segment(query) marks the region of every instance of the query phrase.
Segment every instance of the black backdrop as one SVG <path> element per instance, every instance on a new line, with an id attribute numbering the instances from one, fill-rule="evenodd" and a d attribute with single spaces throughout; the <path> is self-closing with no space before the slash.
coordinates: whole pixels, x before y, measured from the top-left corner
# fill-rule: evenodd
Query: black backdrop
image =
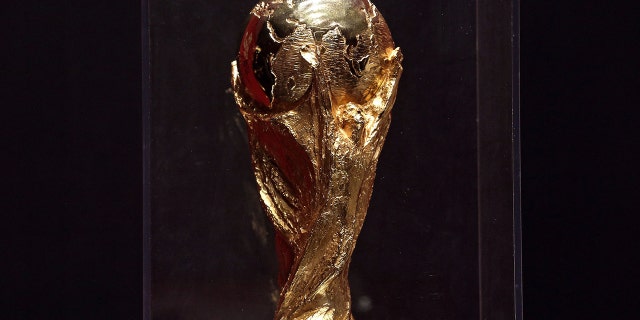
<path id="1" fill-rule="evenodd" d="M 2 236 L 3 272 L 3 319 L 142 319 L 142 169 L 141 12 L 138 1 L 95 0 L 46 4 L 40 0 L 6 4 L 1 14 L 7 25 L 4 35 L 9 35 L 2 66 L 3 135 L 4 185 Z M 637 102 L 632 48 L 637 35 L 635 11 L 628 6 L 550 1 L 525 1 L 522 5 L 522 87 L 524 286 L 524 311 L 526 319 L 603 319 L 597 311 L 605 311 L 608 318 L 629 319 L 634 296 L 620 294 L 632 291 L 630 253 L 637 252 L 635 224 L 627 223 L 629 217 L 637 214 L 637 162 L 630 157 L 631 150 L 637 150 L 636 119 L 628 114 Z M 398 22 L 390 23 L 399 46 L 408 46 L 399 40 Z M 379 2 L 384 14 L 391 20 L 390 7 Z M 603 242 L 605 234 L 615 245 Z M 246 10 L 237 8 L 241 17 Z M 604 220 L 599 212 L 608 214 Z"/>

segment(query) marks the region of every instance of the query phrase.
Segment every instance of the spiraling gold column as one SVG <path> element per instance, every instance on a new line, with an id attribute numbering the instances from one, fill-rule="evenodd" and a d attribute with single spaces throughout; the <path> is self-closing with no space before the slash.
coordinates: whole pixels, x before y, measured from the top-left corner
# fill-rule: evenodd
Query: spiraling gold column
<path id="1" fill-rule="evenodd" d="M 254 170 L 263 206 L 274 226 L 280 269 L 278 280 L 281 290 L 275 319 L 353 319 L 348 281 L 348 268 L 358 235 L 363 224 L 372 191 L 377 161 L 389 127 L 399 78 L 402 71 L 400 49 L 395 47 L 386 23 L 374 5 L 367 0 L 320 0 L 280 1 L 274 0 L 259 3 L 252 11 L 241 44 L 237 60 L 232 63 L 232 81 L 236 101 L 247 123 Z"/>

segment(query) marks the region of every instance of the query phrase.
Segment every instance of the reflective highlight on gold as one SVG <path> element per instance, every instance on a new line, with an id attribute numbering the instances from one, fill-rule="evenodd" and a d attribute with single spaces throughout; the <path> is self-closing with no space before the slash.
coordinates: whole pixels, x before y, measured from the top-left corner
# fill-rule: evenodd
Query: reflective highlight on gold
<path id="1" fill-rule="evenodd" d="M 237 61 L 232 62 L 232 82 L 236 101 L 247 123 L 253 166 L 263 206 L 275 228 L 276 244 L 280 266 L 279 283 L 281 290 L 275 319 L 353 319 L 347 274 L 352 253 L 365 218 L 373 186 L 377 160 L 389 128 L 401 67 L 402 54 L 394 44 L 386 23 L 375 7 L 367 0 L 289 0 L 260 2 L 252 12 L 242 40 Z"/>

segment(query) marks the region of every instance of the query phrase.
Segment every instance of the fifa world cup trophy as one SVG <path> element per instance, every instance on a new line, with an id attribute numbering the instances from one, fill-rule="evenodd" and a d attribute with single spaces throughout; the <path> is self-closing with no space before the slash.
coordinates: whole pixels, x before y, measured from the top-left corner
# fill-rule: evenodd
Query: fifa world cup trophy
<path id="1" fill-rule="evenodd" d="M 352 254 L 365 218 L 373 186 L 377 161 L 389 127 L 399 79 L 402 71 L 400 49 L 396 48 L 385 20 L 369 0 L 272 0 L 260 2 L 252 11 L 242 39 L 237 59 L 232 64 L 232 83 L 236 101 L 247 124 L 253 166 L 263 207 L 274 226 L 279 266 L 278 284 L 281 290 L 275 316 L 277 320 L 352 319 L 348 272 Z"/>

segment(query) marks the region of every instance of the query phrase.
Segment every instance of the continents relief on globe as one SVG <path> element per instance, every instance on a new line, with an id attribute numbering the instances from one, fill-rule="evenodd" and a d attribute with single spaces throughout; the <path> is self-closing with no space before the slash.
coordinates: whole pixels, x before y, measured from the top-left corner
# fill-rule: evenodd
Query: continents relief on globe
<path id="1" fill-rule="evenodd" d="M 374 5 L 367 0 L 274 0 L 259 3 L 252 11 L 241 42 L 237 60 L 232 63 L 232 83 L 236 101 L 247 124 L 253 166 L 263 206 L 274 226 L 279 265 L 278 283 L 281 291 L 274 319 L 352 319 L 348 272 L 351 256 L 364 221 L 372 191 L 377 161 L 389 127 L 401 68 L 402 53 L 395 46 L 385 21 Z"/>

